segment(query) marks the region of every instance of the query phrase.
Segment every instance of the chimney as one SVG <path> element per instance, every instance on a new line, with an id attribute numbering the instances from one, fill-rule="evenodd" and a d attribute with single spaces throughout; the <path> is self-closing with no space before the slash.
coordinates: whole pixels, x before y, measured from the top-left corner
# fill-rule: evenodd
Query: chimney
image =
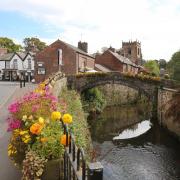
<path id="1" fill-rule="evenodd" d="M 0 56 L 6 54 L 7 54 L 7 48 L 1 48 L 0 46 Z"/>
<path id="2" fill-rule="evenodd" d="M 109 50 L 113 52 L 116 52 L 115 48 L 114 48 L 110 46 L 108 49 Z"/>
<path id="3" fill-rule="evenodd" d="M 78 44 L 78 48 L 87 53 L 88 53 L 88 43 L 87 42 L 83 42 L 79 41 Z"/>

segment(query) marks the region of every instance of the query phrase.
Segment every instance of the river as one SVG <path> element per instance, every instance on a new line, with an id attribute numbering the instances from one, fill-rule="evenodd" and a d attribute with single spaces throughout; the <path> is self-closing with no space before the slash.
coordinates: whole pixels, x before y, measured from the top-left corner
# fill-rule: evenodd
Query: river
<path id="1" fill-rule="evenodd" d="M 96 159 L 101 162 L 104 168 L 104 180 L 180 180 L 180 142 L 171 135 L 163 128 L 158 125 L 157 120 L 150 120 L 151 114 L 148 107 L 143 109 L 136 105 L 137 106 L 109 107 L 105 108 L 103 112 L 99 116 L 89 118 L 90 129 L 94 147 Z"/>

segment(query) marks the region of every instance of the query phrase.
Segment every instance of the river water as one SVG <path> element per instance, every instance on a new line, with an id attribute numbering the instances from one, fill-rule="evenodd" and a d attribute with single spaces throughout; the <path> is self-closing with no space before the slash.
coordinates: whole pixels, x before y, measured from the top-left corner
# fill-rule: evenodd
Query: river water
<path id="1" fill-rule="evenodd" d="M 180 180 L 180 142 L 169 134 L 167 131 L 158 125 L 157 120 L 150 120 L 150 113 L 148 112 L 148 108 L 144 108 L 136 106 L 119 107 L 108 107 L 99 115 L 95 117 L 89 121 L 92 138 L 96 156 L 96 159 L 101 162 L 104 168 L 104 180 Z"/>

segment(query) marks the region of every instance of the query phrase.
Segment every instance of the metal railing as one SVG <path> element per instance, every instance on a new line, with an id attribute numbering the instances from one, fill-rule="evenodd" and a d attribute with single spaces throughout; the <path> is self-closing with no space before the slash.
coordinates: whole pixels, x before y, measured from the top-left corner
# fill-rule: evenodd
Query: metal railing
<path id="1" fill-rule="evenodd" d="M 101 164 L 102 163 L 97 162 L 93 163 L 88 163 L 87 165 L 83 149 L 76 146 L 74 137 L 72 133 L 72 132 L 69 131 L 67 125 L 65 124 L 61 121 L 64 129 L 64 133 L 66 136 L 66 142 L 64 155 L 63 164 L 63 180 L 102 180 L 103 178 L 103 168 Z"/>

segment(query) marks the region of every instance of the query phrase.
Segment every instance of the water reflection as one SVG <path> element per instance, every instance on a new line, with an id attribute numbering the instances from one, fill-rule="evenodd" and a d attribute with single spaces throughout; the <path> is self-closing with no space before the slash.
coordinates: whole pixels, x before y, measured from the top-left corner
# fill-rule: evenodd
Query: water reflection
<path id="1" fill-rule="evenodd" d="M 138 136 L 143 134 L 147 132 L 151 127 L 151 122 L 148 120 L 144 120 L 146 121 L 143 121 L 134 125 L 127 129 L 123 130 L 124 131 L 117 136 L 113 137 L 113 140 L 130 139 L 131 138 L 139 137 Z"/>
<path id="2" fill-rule="evenodd" d="M 125 129 L 130 127 L 131 126 L 131 129 L 136 127 L 138 122 L 139 123 L 145 119 L 149 119 L 151 113 L 146 110 L 147 108 L 143 106 L 135 106 L 137 107 L 131 106 L 125 106 L 121 107 L 115 106 L 111 106 L 113 107 L 107 107 L 98 117 L 94 117 L 90 116 L 89 119 L 91 130 L 92 139 L 94 139 L 99 142 L 103 142 L 105 138 L 107 140 L 112 140 L 114 136 L 116 136 L 120 133 Z"/>
<path id="3" fill-rule="evenodd" d="M 104 168 L 104 180 L 174 180 L 180 180 L 180 144 L 174 137 L 170 136 L 168 132 L 157 124 L 153 122 L 152 125 L 149 120 L 144 120 L 150 118 L 150 113 L 144 110 L 139 110 L 138 107 L 111 107 L 106 109 L 101 115 L 95 118 L 90 122 L 91 126 L 91 130 L 94 147 L 96 151 L 97 155 L 97 159 L 103 164 Z M 121 139 L 112 141 L 113 137 L 123 138 L 127 138 L 127 133 L 129 137 L 133 137 L 135 138 Z M 133 135 L 131 134 L 133 131 Z"/>

